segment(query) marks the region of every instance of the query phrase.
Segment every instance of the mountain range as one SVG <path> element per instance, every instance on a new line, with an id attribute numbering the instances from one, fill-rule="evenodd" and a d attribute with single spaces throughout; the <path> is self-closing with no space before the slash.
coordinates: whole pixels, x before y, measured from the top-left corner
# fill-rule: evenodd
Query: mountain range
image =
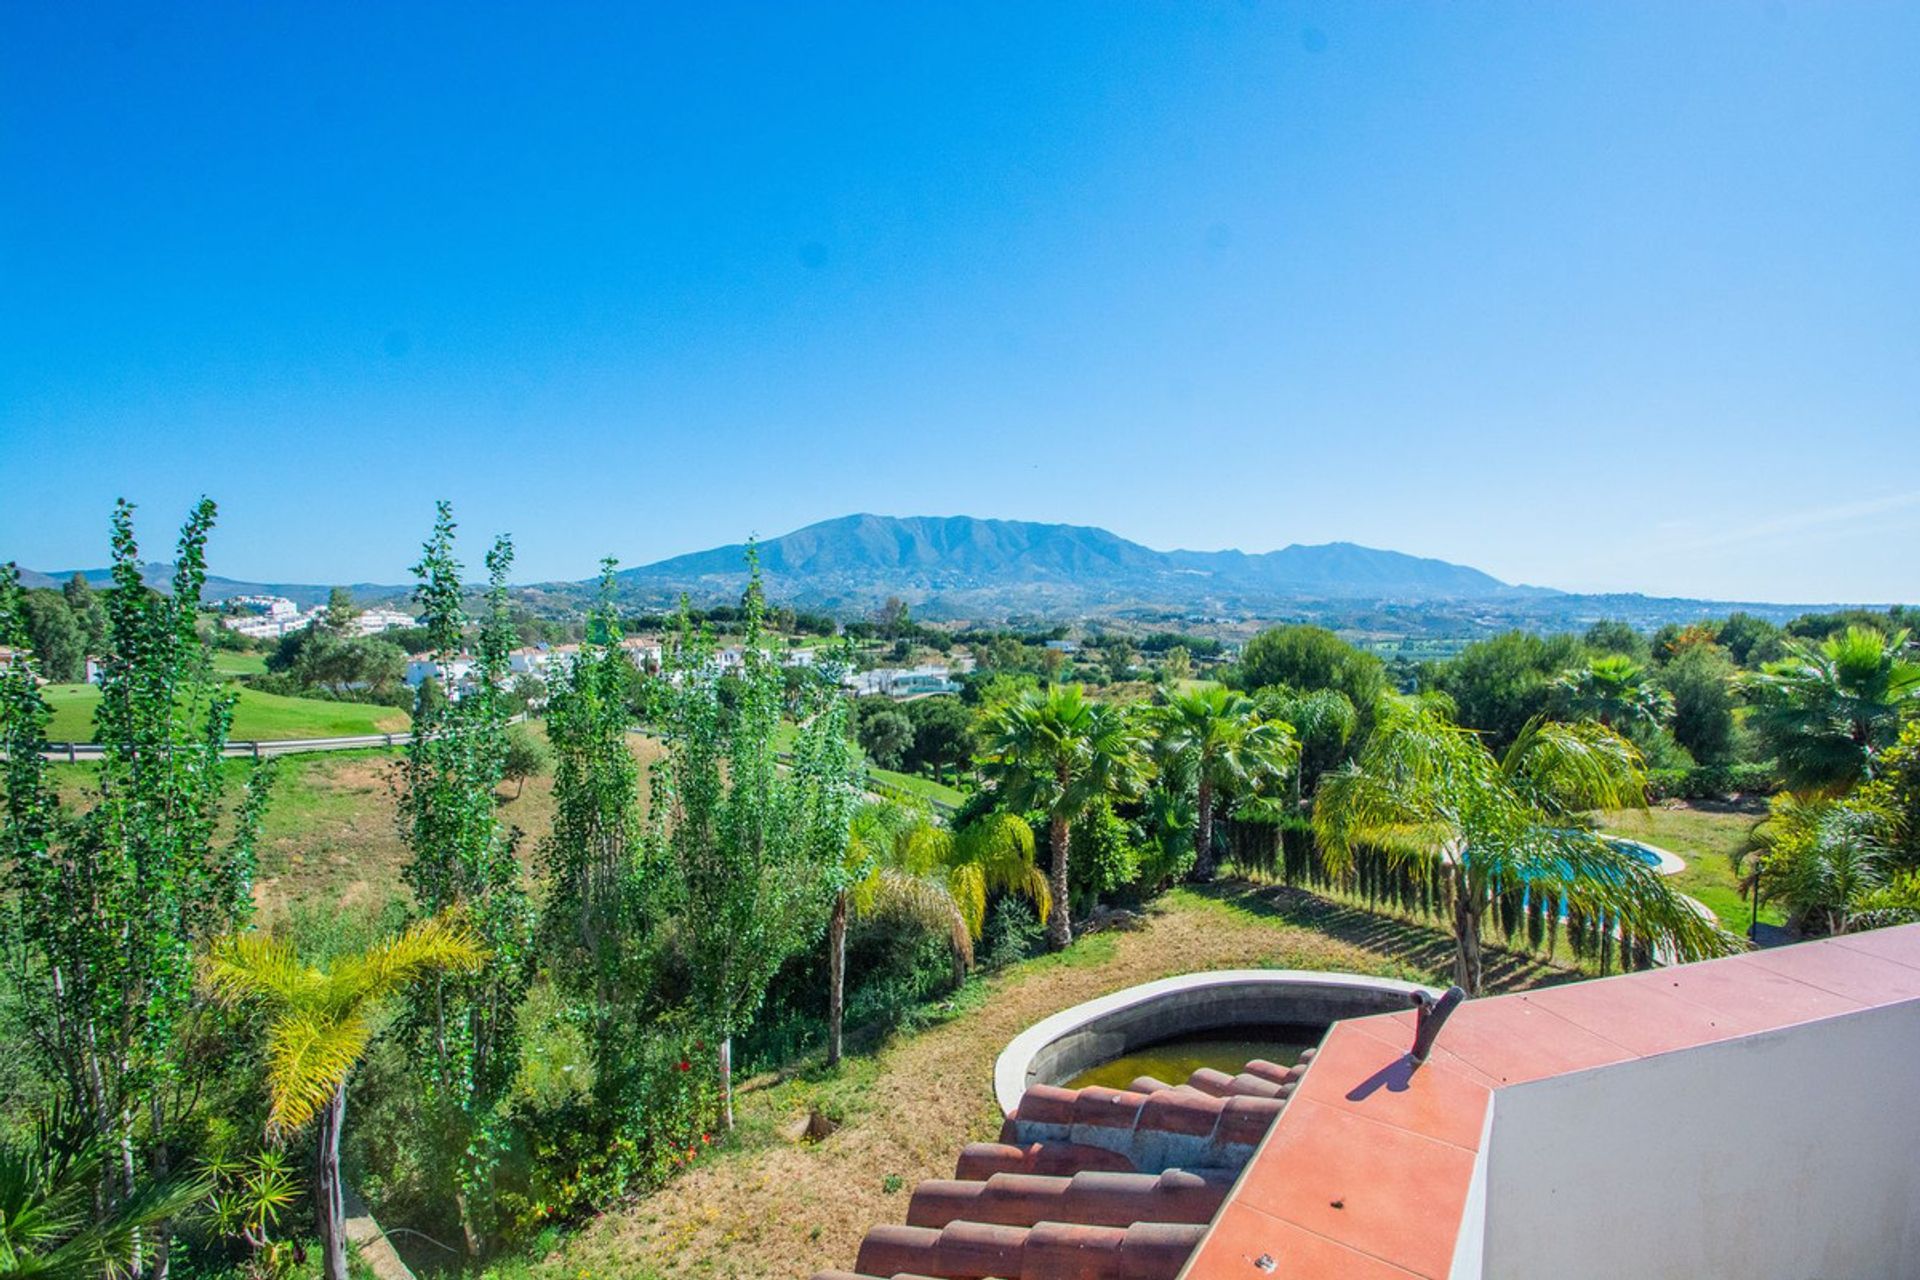
<path id="1" fill-rule="evenodd" d="M 842 607 L 891 595 L 937 606 L 943 612 L 997 608 L 1048 612 L 1128 602 L 1233 610 L 1295 600 L 1452 601 L 1502 599 L 1553 593 L 1508 584 L 1472 567 L 1352 544 L 1294 545 L 1270 552 L 1154 550 L 1098 527 L 966 517 L 895 517 L 861 514 L 821 522 L 757 544 L 756 551 L 770 596 L 826 607 Z M 737 594 L 745 579 L 746 545 L 736 544 L 667 559 L 620 573 L 620 582 L 637 596 L 720 593 Z"/>
<path id="2" fill-rule="evenodd" d="M 862 514 L 827 520 L 754 544 L 769 596 L 779 602 L 849 615 L 897 595 L 923 617 L 990 621 L 1012 618 L 1134 617 L 1151 621 L 1289 618 L 1388 634 L 1459 635 L 1510 626 L 1558 628 L 1613 616 L 1646 627 L 1745 608 L 1768 617 L 1789 618 L 1807 606 L 1721 603 L 1631 595 L 1580 595 L 1508 583 L 1473 567 L 1348 543 L 1291 545 L 1269 552 L 1156 550 L 1095 527 L 968 517 L 896 517 Z M 701 604 L 734 602 L 747 582 L 747 544 L 733 544 L 661 560 L 619 572 L 620 595 L 629 605 L 658 608 L 684 595 Z M 207 579 L 207 599 L 266 593 L 313 605 L 327 599 L 327 585 L 249 582 L 218 577 Z M 573 610 L 590 598 L 596 580 L 528 584 L 515 589 L 522 600 L 538 608 Z M 407 585 L 356 583 L 350 589 L 360 602 L 405 601 L 412 591 Z M 75 571 L 21 574 L 27 586 L 57 586 Z M 153 563 L 142 568 L 149 583 L 165 586 L 172 566 Z M 110 579 L 104 568 L 78 571 L 97 587 Z"/>

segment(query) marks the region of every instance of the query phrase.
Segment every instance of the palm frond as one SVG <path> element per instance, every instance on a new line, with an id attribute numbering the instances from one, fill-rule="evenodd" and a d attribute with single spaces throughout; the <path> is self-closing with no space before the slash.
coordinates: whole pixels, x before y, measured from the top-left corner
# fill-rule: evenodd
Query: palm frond
<path id="1" fill-rule="evenodd" d="M 973 965 L 972 932 L 945 879 L 931 875 L 915 875 L 889 867 L 877 875 L 873 914 L 910 920 L 931 933 L 945 933 L 960 966 L 965 970 Z"/>
<path id="2" fill-rule="evenodd" d="M 218 940 L 210 949 L 203 966 L 204 979 L 216 1000 L 230 1008 L 252 1001 L 291 1003 L 301 1000 L 323 982 L 322 975 L 302 963 L 291 943 L 259 934 L 238 934 Z"/>
<path id="3" fill-rule="evenodd" d="M 366 1046 L 372 1030 L 365 1018 L 357 1015 L 335 1019 L 290 1013 L 275 1019 L 269 1027 L 267 1041 L 268 1081 L 270 1095 L 269 1124 L 276 1132 L 291 1133 L 303 1128 L 331 1100 Z"/>
<path id="4" fill-rule="evenodd" d="M 459 973 L 477 972 L 488 954 L 462 920 L 444 913 L 415 923 L 398 936 L 378 944 L 362 955 L 337 963 L 325 980 L 335 1000 L 363 1001 L 377 999 L 393 993 L 426 971 L 441 971 Z"/>
<path id="5" fill-rule="evenodd" d="M 1645 806 L 1645 770 L 1639 751 L 1623 737 L 1595 721 L 1567 724 L 1534 718 L 1524 728 L 1501 762 L 1503 772 L 1512 780 L 1528 785 L 1548 804 L 1566 813 Z"/>

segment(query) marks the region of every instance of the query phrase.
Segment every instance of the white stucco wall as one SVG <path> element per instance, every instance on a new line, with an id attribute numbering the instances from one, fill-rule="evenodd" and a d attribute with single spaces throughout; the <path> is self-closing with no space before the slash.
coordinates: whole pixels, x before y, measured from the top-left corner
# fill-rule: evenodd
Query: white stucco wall
<path id="1" fill-rule="evenodd" d="M 1741 1280 L 1864 1280 L 1920 1274 L 1920 1000 L 1496 1091 L 1485 1154 L 1484 1220 L 1469 1218 L 1455 1266 L 1481 1253 L 1479 1273 L 1493 1280 L 1737 1277 Z"/>

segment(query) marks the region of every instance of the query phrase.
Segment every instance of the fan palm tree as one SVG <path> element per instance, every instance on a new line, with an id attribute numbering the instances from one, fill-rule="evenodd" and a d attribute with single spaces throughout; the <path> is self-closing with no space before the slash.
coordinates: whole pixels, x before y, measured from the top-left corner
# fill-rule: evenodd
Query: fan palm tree
<path id="1" fill-rule="evenodd" d="M 1213 826 L 1216 796 L 1268 792 L 1299 765 L 1299 745 L 1290 724 L 1261 718 L 1251 697 L 1216 686 L 1170 696 L 1166 704 L 1153 710 L 1154 723 L 1169 752 L 1190 759 L 1197 787 L 1194 878 L 1209 881 L 1214 875 Z"/>
<path id="2" fill-rule="evenodd" d="M 1051 913 L 1052 899 L 1045 875 L 1036 866 L 1032 831 L 1016 814 L 991 814 L 955 833 L 935 823 L 925 812 L 883 800 L 862 805 L 853 818 L 846 855 L 849 875 L 837 893 L 829 919 L 829 1004 L 828 1065 L 839 1062 L 843 1049 L 846 938 L 851 920 L 893 914 L 911 918 L 932 932 L 944 932 L 950 940 L 957 983 L 973 964 L 973 943 L 981 937 L 989 894 L 1006 893 L 1028 898 L 1043 924 Z"/>
<path id="3" fill-rule="evenodd" d="M 486 954 L 466 927 L 442 915 L 416 923 L 399 936 L 323 968 L 305 965 L 289 943 L 257 934 L 233 935 L 214 944 L 205 965 L 206 980 L 216 999 L 229 1007 L 251 1006 L 266 1017 L 270 1135 L 284 1138 L 319 1118 L 314 1194 L 325 1280 L 346 1280 L 343 1189 L 338 1166 L 348 1075 L 371 1040 L 373 1007 L 429 972 L 476 972 Z"/>
<path id="4" fill-rule="evenodd" d="M 118 1152 L 108 1140 L 69 1119 L 58 1108 L 19 1139 L 0 1141 L 0 1276 L 53 1280 L 87 1280 L 124 1273 L 145 1239 L 148 1243 L 205 1196 L 211 1183 L 203 1176 L 177 1177 L 148 1185 L 132 1197 L 117 1201 L 103 1217 L 95 1209 L 101 1171 Z"/>
<path id="5" fill-rule="evenodd" d="M 1072 936 L 1069 902 L 1070 833 L 1072 824 L 1099 799 L 1134 794 L 1145 779 L 1146 765 L 1138 734 L 1121 707 L 1088 701 L 1079 685 L 1030 690 L 989 714 L 981 730 L 983 772 L 994 786 L 1003 807 L 1015 810 L 1039 809 L 1047 813 L 1053 907 L 1047 923 L 1049 946 L 1056 951 L 1067 946 Z"/>
<path id="6" fill-rule="evenodd" d="M 1790 789 L 1836 794 L 1873 773 L 1876 754 L 1897 739 L 1903 717 L 1920 708 L 1920 666 L 1905 657 L 1909 633 L 1905 629 L 1888 636 L 1872 628 L 1855 626 L 1816 645 L 1798 641 L 1789 645 L 1789 655 L 1746 679 L 1744 689 L 1755 708 L 1749 722 L 1775 754 Z"/>
<path id="7" fill-rule="evenodd" d="M 1455 981 L 1472 995 L 1483 989 L 1482 922 L 1486 910 L 1502 894 L 1523 890 L 1594 918 L 1613 920 L 1624 930 L 1683 960 L 1729 953 L 1739 942 L 1699 914 L 1652 869 L 1616 850 L 1577 822 L 1583 811 L 1644 803 L 1644 777 L 1636 749 L 1612 731 L 1591 721 L 1574 725 L 1532 721 L 1504 756 L 1497 760 L 1475 735 L 1455 724 L 1441 707 L 1428 701 L 1388 697 L 1377 710 L 1376 727 L 1356 762 L 1322 777 L 1312 818 L 1323 858 L 1336 875 L 1350 869 L 1359 846 L 1379 846 L 1392 860 L 1439 863 L 1449 890 L 1455 946 Z"/>
<path id="8" fill-rule="evenodd" d="M 1563 715 L 1569 719 L 1591 719 L 1622 733 L 1658 729 L 1672 717 L 1672 696 L 1652 683 L 1644 666 L 1625 654 L 1609 654 L 1591 659 L 1587 664 L 1561 676 L 1554 684 L 1554 694 Z"/>

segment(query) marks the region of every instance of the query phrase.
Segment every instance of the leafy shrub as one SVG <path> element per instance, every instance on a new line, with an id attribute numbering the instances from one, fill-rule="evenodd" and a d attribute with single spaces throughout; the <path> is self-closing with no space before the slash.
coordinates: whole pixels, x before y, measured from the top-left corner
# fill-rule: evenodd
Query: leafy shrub
<path id="1" fill-rule="evenodd" d="M 1140 876 L 1139 860 L 1129 825 L 1115 814 L 1110 804 L 1104 800 L 1091 806 L 1071 828 L 1069 877 L 1074 909 L 1079 912 L 1099 899 L 1134 885 Z"/>
<path id="2" fill-rule="evenodd" d="M 1674 799 L 1724 799 L 1737 794 L 1771 794 L 1780 787 L 1777 772 L 1771 763 L 1724 765 L 1697 765 L 1690 768 L 1649 769 L 1647 793 L 1650 801 Z"/>
<path id="3" fill-rule="evenodd" d="M 977 953 L 982 966 L 991 969 L 1002 968 L 1038 954 L 1044 947 L 1045 930 L 1031 904 L 1022 898 L 1008 896 L 999 899 L 990 907 L 983 931 L 982 943 Z"/>

